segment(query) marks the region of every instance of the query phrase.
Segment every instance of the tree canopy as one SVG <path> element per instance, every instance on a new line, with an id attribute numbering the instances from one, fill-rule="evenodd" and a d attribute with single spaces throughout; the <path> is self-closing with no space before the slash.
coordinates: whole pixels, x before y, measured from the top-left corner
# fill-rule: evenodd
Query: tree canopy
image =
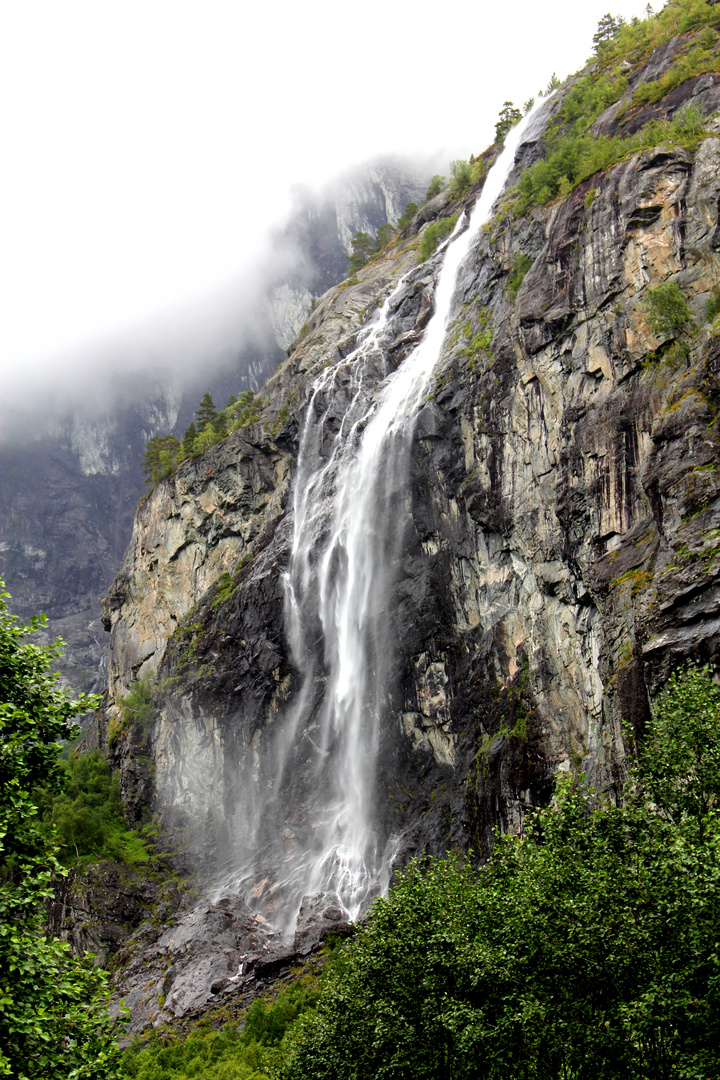
<path id="1" fill-rule="evenodd" d="M 65 774 L 58 761 L 62 742 L 77 731 L 72 719 L 98 704 L 96 697 L 80 695 L 74 700 L 49 670 L 60 651 L 60 643 L 44 648 L 27 639 L 45 623 L 44 617 L 34 618 L 28 627 L 8 612 L 6 594 L 0 581 L 0 1076 L 21 1080 L 100 1080 L 114 1076 L 118 1053 L 111 1023 L 105 1007 L 105 975 L 88 960 L 71 959 L 66 944 L 47 938 L 44 902 L 53 896 L 53 880 L 64 873 L 56 858 L 55 847 L 42 827 L 37 810 L 41 790 L 62 790 Z"/>
<path id="2" fill-rule="evenodd" d="M 476 1080 L 562 1080 L 585 1077 L 634 1080 L 677 1077 L 687 1080 L 716 1076 L 720 1065 L 720 973 L 717 944 L 720 939 L 720 691 L 707 671 L 694 671 L 670 681 L 630 776 L 622 808 L 598 799 L 576 775 L 560 776 L 552 805 L 528 820 L 524 835 L 500 839 L 490 862 L 478 873 L 461 857 L 410 865 L 386 900 L 376 900 L 365 928 L 347 950 L 346 965 L 331 982 L 314 1013 L 302 1018 L 287 1039 L 283 1076 L 288 1080 L 465 1078 Z"/>

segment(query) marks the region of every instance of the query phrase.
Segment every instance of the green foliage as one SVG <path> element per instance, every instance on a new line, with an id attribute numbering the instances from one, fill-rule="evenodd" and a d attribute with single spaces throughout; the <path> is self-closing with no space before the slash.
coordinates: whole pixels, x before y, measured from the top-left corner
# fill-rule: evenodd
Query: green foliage
<path id="1" fill-rule="evenodd" d="M 438 174 L 434 174 L 430 181 L 424 200 L 426 202 L 433 198 L 441 192 L 446 185 L 446 178 Z"/>
<path id="2" fill-rule="evenodd" d="M 396 229 L 391 223 L 386 223 L 378 228 L 375 239 L 373 254 L 377 254 L 387 246 L 392 240 L 396 233 Z"/>
<path id="3" fill-rule="evenodd" d="M 276 1049 L 287 1030 L 301 1014 L 314 1007 L 320 991 L 314 986 L 307 986 L 298 981 L 282 991 L 273 1003 L 256 998 L 246 1016 L 242 1030 L 230 1023 L 221 1031 L 195 1034 L 181 1041 L 165 1043 L 156 1037 L 145 1047 L 139 1044 L 125 1052 L 119 1076 L 142 1080 L 185 1080 L 190 1077 L 200 1077 L 204 1080 L 267 1080 L 268 1073 L 275 1075 L 279 1057 Z"/>
<path id="4" fill-rule="evenodd" d="M 452 180 L 451 183 L 451 191 L 454 198 L 459 198 L 467 192 L 471 187 L 473 183 L 473 172 L 471 162 L 459 159 L 451 162 L 450 168 Z"/>
<path id="5" fill-rule="evenodd" d="M 421 260 L 425 260 L 435 251 L 439 244 L 449 236 L 454 229 L 459 215 L 452 215 L 452 216 L 440 219 L 428 225 L 423 232 L 419 255 Z"/>
<path id="6" fill-rule="evenodd" d="M 146 485 L 151 487 L 172 473 L 177 465 L 182 444 L 172 435 L 154 436 L 148 440 L 142 464 Z"/>
<path id="7" fill-rule="evenodd" d="M 100 751 L 90 751 L 62 762 L 66 776 L 64 789 L 61 793 L 40 792 L 39 807 L 45 833 L 49 841 L 55 833 L 59 848 L 59 858 L 66 867 L 81 861 L 111 858 L 120 862 L 131 863 L 146 860 L 149 855 L 140 836 L 126 828 L 117 778 L 113 778 L 109 764 Z"/>
<path id="8" fill-rule="evenodd" d="M 367 232 L 359 231 L 352 237 L 352 254 L 348 257 L 349 267 L 349 271 L 352 276 L 368 263 L 373 253 L 373 243 L 372 239 Z"/>
<path id="9" fill-rule="evenodd" d="M 323 992 L 315 1012 L 302 1017 L 284 1039 L 283 1080 L 395 1077 L 495 1080 L 558 1080 L 593 1076 L 613 1080 L 698 1079 L 716 1076 L 720 1063 L 720 978 L 717 972 L 717 943 L 720 933 L 720 690 L 704 669 L 670 679 L 631 774 L 624 808 L 602 803 L 571 774 L 559 777 L 553 804 L 526 821 L 524 836 L 499 839 L 490 861 L 478 874 L 459 858 L 410 865 L 386 900 L 375 901 L 366 925 L 345 951 L 345 962 Z"/>
<path id="10" fill-rule="evenodd" d="M 463 335 L 468 345 L 460 350 L 467 358 L 471 371 L 475 371 L 478 360 L 482 355 L 492 358 L 490 347 L 494 333 L 491 311 L 486 307 L 482 307 L 478 310 L 476 323 L 468 322 L 463 328 Z"/>
<path id="11" fill-rule="evenodd" d="M 397 227 L 399 232 L 404 231 L 409 225 L 413 218 L 418 213 L 418 207 L 416 203 L 411 201 L 406 204 L 403 214 L 399 218 Z"/>
<path id="12" fill-rule="evenodd" d="M 152 721 L 154 677 L 152 673 L 148 673 L 140 679 L 136 680 L 127 696 L 120 701 L 126 725 L 139 724 L 146 735 L 149 731 Z"/>
<path id="13" fill-rule="evenodd" d="M 514 255 L 511 269 L 507 281 L 507 290 L 510 298 L 514 300 L 525 277 L 532 266 L 534 261 L 530 256 L 522 252 L 518 252 Z"/>
<path id="14" fill-rule="evenodd" d="M 599 44 L 594 64 L 564 93 L 559 110 L 546 132 L 547 153 L 544 160 L 536 163 L 524 172 L 520 179 L 513 209 L 516 215 L 526 214 L 533 206 L 545 204 L 567 193 L 590 176 L 642 150 L 668 143 L 692 149 L 708 134 L 704 118 L 695 106 L 689 106 L 670 121 L 650 121 L 631 136 L 597 137 L 589 130 L 599 115 L 623 96 L 635 69 L 646 61 L 651 52 L 678 34 L 690 31 L 694 35 L 675 55 L 671 66 L 658 81 L 639 84 L 633 96 L 632 107 L 659 100 L 682 82 L 704 71 L 715 70 L 717 65 L 716 49 L 720 24 L 720 8 L 701 0 L 672 0 L 660 14 L 624 23 L 616 18 Z"/>
<path id="15" fill-rule="evenodd" d="M 67 945 L 46 937 L 44 902 L 53 896 L 53 877 L 62 873 L 37 811 L 41 790 L 56 792 L 62 788 L 64 773 L 60 759 L 61 741 L 77 733 L 72 719 L 98 704 L 98 698 L 81 695 L 74 701 L 49 671 L 59 653 L 61 642 L 49 647 L 34 646 L 26 639 L 45 624 L 44 617 L 32 619 L 28 627 L 7 612 L 7 593 L 0 591 L 0 1076 L 20 1080 L 101 1080 L 116 1076 L 117 1049 L 111 1022 L 106 1009 L 106 976 L 89 961 L 79 962 L 70 958 Z"/>
<path id="16" fill-rule="evenodd" d="M 208 425 L 212 425 L 218 414 L 211 395 L 209 391 L 206 391 L 203 396 L 195 413 L 197 424 L 197 430 L 201 431 Z"/>
<path id="17" fill-rule="evenodd" d="M 503 141 L 505 137 L 510 130 L 522 117 L 522 113 L 514 105 L 512 101 L 505 101 L 498 117 L 495 127 L 495 142 L 499 143 Z"/>
<path id="18" fill-rule="evenodd" d="M 143 462 L 146 483 L 150 488 L 172 473 L 183 460 L 203 453 L 227 437 L 231 432 L 256 422 L 260 419 L 263 407 L 263 399 L 251 390 L 247 390 L 235 397 L 231 394 L 225 408 L 219 412 L 215 408 L 211 393 L 205 392 L 196 411 L 197 425 L 192 421 L 184 433 L 182 443 L 173 435 L 153 436 L 148 442 Z"/>
<path id="19" fill-rule="evenodd" d="M 720 289 L 714 291 L 710 298 L 706 301 L 705 310 L 705 318 L 707 322 L 712 322 L 720 313 Z"/>
<path id="20" fill-rule="evenodd" d="M 676 282 L 672 281 L 661 284 L 656 288 L 648 291 L 646 303 L 648 324 L 655 333 L 674 338 L 691 338 L 697 329 L 688 302 Z"/>
<path id="21" fill-rule="evenodd" d="M 197 434 L 197 430 L 193 420 L 191 421 L 183 436 L 182 445 L 182 451 L 185 456 L 192 456 L 194 452 L 194 447 Z"/>
<path id="22" fill-rule="evenodd" d="M 620 16 L 616 18 L 608 13 L 601 18 L 598 24 L 598 28 L 593 37 L 593 42 L 596 52 L 601 50 L 605 44 L 613 39 L 618 33 L 622 25 L 624 25 L 624 19 Z"/>
<path id="23" fill-rule="evenodd" d="M 535 205 L 547 203 L 559 196 L 563 197 L 584 180 L 639 151 L 652 148 L 665 142 L 693 149 L 705 134 L 704 120 L 696 108 L 692 106 L 677 114 L 671 121 L 654 121 L 647 124 L 633 135 L 626 138 L 602 136 L 578 136 L 571 134 L 547 138 L 550 148 L 545 158 L 531 166 L 521 174 L 512 208 L 516 216 L 522 216 Z"/>

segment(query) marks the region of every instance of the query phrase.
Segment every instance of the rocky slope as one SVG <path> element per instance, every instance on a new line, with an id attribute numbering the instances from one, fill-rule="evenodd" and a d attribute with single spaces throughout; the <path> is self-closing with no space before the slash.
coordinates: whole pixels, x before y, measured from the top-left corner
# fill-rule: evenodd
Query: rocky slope
<path id="1" fill-rule="evenodd" d="M 49 617 L 48 641 L 60 635 L 68 646 L 60 669 L 72 687 L 86 691 L 102 691 L 106 684 L 105 661 L 108 643 L 99 618 L 99 602 L 112 580 L 129 539 L 137 501 L 144 490 L 141 462 L 148 438 L 173 432 L 181 438 L 203 391 L 209 388 L 221 408 L 230 393 L 259 389 L 278 364 L 285 350 L 303 325 L 315 296 L 345 276 L 353 232 L 363 229 L 374 235 L 380 225 L 397 219 L 408 201 L 418 200 L 427 183 L 426 170 L 379 160 L 350 172 L 319 193 L 300 192 L 289 222 L 274 238 L 270 264 L 285 268 L 268 285 L 266 311 L 257 317 L 267 323 L 266 347 L 244 349 L 227 372 L 211 373 L 206 384 L 187 386 L 147 372 L 145 379 L 107 389 L 102 400 L 83 406 L 83 390 L 78 388 L 78 406 L 55 418 L 32 417 L 32 433 L 0 435 L 0 573 L 12 597 L 13 611 L 25 619 L 43 610 Z"/>
<path id="2" fill-rule="evenodd" d="M 670 668 L 685 660 L 715 658 L 720 634 L 719 334 L 701 315 L 705 301 L 720 285 L 720 138 L 710 133 L 692 152 L 661 143 L 581 182 L 570 194 L 518 218 L 502 211 L 480 234 L 461 272 L 443 352 L 414 430 L 408 523 L 387 612 L 396 649 L 380 730 L 373 817 L 380 843 L 395 841 L 396 866 L 422 851 L 440 854 L 456 846 L 487 854 L 496 828 L 520 829 L 529 808 L 548 799 L 557 770 L 581 770 L 606 797 L 618 798 L 626 753 L 648 717 L 649 701 Z M 302 424 L 314 378 L 333 368 L 324 406 L 328 433 L 343 422 L 355 375 L 343 362 L 396 283 L 384 369 L 364 373 L 378 385 L 406 357 L 428 322 L 441 255 L 419 263 L 418 234 L 428 221 L 455 210 L 446 192 L 424 208 L 398 243 L 349 282 L 328 291 L 263 395 L 270 401 L 261 423 L 237 433 L 157 486 L 138 509 L 131 542 L 102 611 L 111 639 L 108 694 L 91 736 L 119 767 L 129 820 L 156 813 L 206 883 L 222 884 L 205 902 L 126 946 L 117 986 L 129 996 L 136 1026 L 178 1018 L 246 988 L 260 957 L 286 963 L 292 949 L 272 925 L 274 879 L 258 872 L 252 897 L 237 896 L 228 884 L 249 792 L 267 783 L 267 763 L 298 688 L 298 670 L 287 644 L 284 576 L 293 536 L 293 488 Z M 312 834 L 314 727 L 301 729 L 273 808 L 288 851 Z M 648 321 L 648 291 L 669 280 L 678 284 L 699 319 L 695 336 L 653 332 Z M 323 893 L 306 898 L 295 946 L 305 950 L 344 915 Z M 669 116 L 693 99 L 713 118 L 720 102 L 716 76 L 689 80 L 653 108 Z M 119 704 L 139 678 L 155 676 L 153 730 L 129 726 Z M 524 166 L 541 157 L 557 96 L 536 114 L 517 157 Z M 614 105 L 597 119 L 597 131 L 616 132 L 628 118 Z M 636 83 L 667 70 L 668 50 L 636 72 Z"/>

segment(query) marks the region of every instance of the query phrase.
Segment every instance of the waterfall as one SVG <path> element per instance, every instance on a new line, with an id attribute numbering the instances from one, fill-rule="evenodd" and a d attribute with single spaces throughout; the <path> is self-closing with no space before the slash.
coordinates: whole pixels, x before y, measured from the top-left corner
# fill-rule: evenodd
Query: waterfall
<path id="1" fill-rule="evenodd" d="M 507 181 L 525 120 L 509 133 L 505 147 L 489 172 L 469 222 L 463 217 L 448 241 L 435 292 L 434 311 L 421 342 L 393 372 L 388 373 L 387 352 L 394 339 L 394 314 L 407 285 L 401 280 L 345 360 L 322 371 L 312 388 L 302 429 L 294 491 L 294 533 L 285 583 L 286 628 L 293 662 L 300 676 L 299 690 L 280 726 L 270 784 L 277 805 L 257 811 L 249 850 L 274 828 L 283 829 L 278 801 L 303 748 L 311 778 L 304 811 L 306 819 L 296 830 L 284 830 L 293 839 L 276 845 L 276 914 L 290 931 L 303 895 L 322 892 L 334 895 L 352 920 L 362 914 L 373 896 L 386 890 L 398 840 L 380 838 L 373 816 L 373 793 L 380 727 L 388 702 L 395 648 L 390 604 L 410 510 L 410 459 L 415 423 L 440 354 L 450 316 L 459 267 Z"/>

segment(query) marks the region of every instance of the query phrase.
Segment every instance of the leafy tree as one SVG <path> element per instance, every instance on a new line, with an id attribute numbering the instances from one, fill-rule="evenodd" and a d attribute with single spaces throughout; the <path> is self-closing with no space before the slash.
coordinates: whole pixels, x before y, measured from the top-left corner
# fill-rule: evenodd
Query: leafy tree
<path id="1" fill-rule="evenodd" d="M 459 159 L 451 162 L 452 189 L 453 195 L 457 198 L 462 196 L 472 185 L 473 181 L 471 163 L 465 160 Z"/>
<path id="2" fill-rule="evenodd" d="M 8 593 L 0 592 L 0 1075 L 15 1080 L 99 1080 L 115 1076 L 118 1053 L 112 1024 L 105 1008 L 107 977 L 88 960 L 80 961 L 70 958 L 67 945 L 46 937 L 44 904 L 53 894 L 53 878 L 63 873 L 36 812 L 42 789 L 60 791 L 63 784 L 60 741 L 77 733 L 73 719 L 97 704 L 98 698 L 81 694 L 74 701 L 49 672 L 60 651 L 60 642 L 46 648 L 29 643 L 28 637 L 46 623 L 45 617 L 33 618 L 27 627 L 7 612 Z"/>
<path id="3" fill-rule="evenodd" d="M 373 242 L 369 234 L 363 231 L 359 231 L 353 236 L 352 243 L 352 254 L 348 257 L 349 261 L 349 269 L 352 275 L 368 263 L 373 253 Z"/>
<path id="4" fill-rule="evenodd" d="M 495 142 L 502 142 L 509 131 L 522 117 L 521 111 L 514 106 L 513 102 L 509 101 L 505 101 L 498 117 L 495 127 Z"/>
<path id="5" fill-rule="evenodd" d="M 523 115 L 527 115 L 532 109 L 535 103 L 535 97 L 531 97 L 525 101 L 523 105 Z"/>
<path id="6" fill-rule="evenodd" d="M 720 694 L 709 671 L 697 670 L 670 680 L 633 766 L 623 808 L 602 802 L 574 776 L 560 776 L 552 805 L 527 820 L 524 835 L 500 839 L 488 864 L 478 873 L 460 858 L 411 865 L 385 900 L 375 901 L 366 925 L 346 951 L 345 964 L 322 995 L 316 1013 L 303 1016 L 286 1038 L 285 1080 L 337 1080 L 341 1077 L 481 1080 L 555 1080 L 589 1076 L 618 1080 L 699 1080 L 717 1075 L 720 1064 L 720 978 L 717 972 L 717 942 L 720 936 Z"/>
<path id="7" fill-rule="evenodd" d="M 646 304 L 647 312 L 647 320 L 652 330 L 659 334 L 674 337 L 691 337 L 696 329 L 691 308 L 676 282 L 666 282 L 648 292 Z"/>
<path id="8" fill-rule="evenodd" d="M 425 197 L 425 202 L 426 202 L 438 195 L 444 188 L 446 184 L 446 177 L 436 174 L 431 178 Z"/>
<path id="9" fill-rule="evenodd" d="M 543 96 L 548 96 L 561 86 L 562 82 L 554 71 L 545 90 Z"/>
<path id="10" fill-rule="evenodd" d="M 196 426 L 199 433 L 209 424 L 212 424 L 218 414 L 210 392 L 206 391 L 203 396 L 195 413 L 197 422 Z"/>

